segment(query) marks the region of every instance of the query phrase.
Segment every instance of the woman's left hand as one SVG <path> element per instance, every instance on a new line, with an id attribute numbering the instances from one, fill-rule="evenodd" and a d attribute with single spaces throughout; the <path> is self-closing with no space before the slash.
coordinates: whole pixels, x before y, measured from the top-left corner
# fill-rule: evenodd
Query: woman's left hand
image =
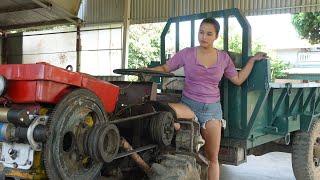
<path id="1" fill-rule="evenodd" d="M 264 52 L 257 52 L 254 56 L 250 58 L 250 60 L 255 61 L 261 61 L 259 60 L 270 58 L 266 55 L 268 54 Z"/>

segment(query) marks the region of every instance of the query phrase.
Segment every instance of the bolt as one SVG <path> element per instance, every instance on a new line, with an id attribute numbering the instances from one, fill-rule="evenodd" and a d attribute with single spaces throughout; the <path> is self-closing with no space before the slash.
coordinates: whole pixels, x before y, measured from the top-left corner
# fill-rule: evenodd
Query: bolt
<path id="1" fill-rule="evenodd" d="M 13 160 L 17 158 L 17 150 L 10 148 L 8 151 L 8 153 Z"/>
<path id="2" fill-rule="evenodd" d="M 32 163 L 29 159 L 28 161 L 27 159 L 26 164 L 31 165 Z"/>
<path id="3" fill-rule="evenodd" d="M 18 166 L 18 165 L 15 161 L 13 164 L 14 169 L 15 168 L 19 167 Z"/>
<path id="4" fill-rule="evenodd" d="M 37 146 L 36 144 L 36 149 L 41 149 L 41 145 L 39 143 Z"/>

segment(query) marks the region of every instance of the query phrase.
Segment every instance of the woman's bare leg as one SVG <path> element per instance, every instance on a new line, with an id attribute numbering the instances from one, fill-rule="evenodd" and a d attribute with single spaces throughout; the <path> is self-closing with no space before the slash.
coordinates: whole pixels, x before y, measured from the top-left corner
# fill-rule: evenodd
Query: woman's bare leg
<path id="1" fill-rule="evenodd" d="M 220 146 L 221 134 L 221 121 L 215 120 L 211 120 L 206 123 L 205 127 L 206 129 L 201 128 L 201 133 L 205 141 L 204 149 L 205 147 L 206 154 L 210 162 L 209 161 L 208 176 L 208 180 L 219 180 L 220 172 L 219 173 L 219 168 L 218 155 Z"/>

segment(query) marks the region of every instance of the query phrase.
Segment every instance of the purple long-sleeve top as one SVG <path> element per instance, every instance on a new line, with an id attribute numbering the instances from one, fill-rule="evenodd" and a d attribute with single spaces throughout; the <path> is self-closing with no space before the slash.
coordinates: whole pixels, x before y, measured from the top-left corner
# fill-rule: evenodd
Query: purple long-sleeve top
<path id="1" fill-rule="evenodd" d="M 220 101 L 220 94 L 218 85 L 223 75 L 229 79 L 237 75 L 237 72 L 233 62 L 230 57 L 226 52 L 218 50 L 217 53 L 217 61 L 215 64 L 208 68 L 199 63 L 196 57 L 196 48 L 194 47 L 192 48 L 186 48 L 182 50 L 177 53 L 170 59 L 165 63 L 168 65 L 170 72 L 180 68 L 180 67 L 184 67 L 185 79 L 183 94 L 185 96 L 196 101 L 206 103 L 212 103 Z"/>

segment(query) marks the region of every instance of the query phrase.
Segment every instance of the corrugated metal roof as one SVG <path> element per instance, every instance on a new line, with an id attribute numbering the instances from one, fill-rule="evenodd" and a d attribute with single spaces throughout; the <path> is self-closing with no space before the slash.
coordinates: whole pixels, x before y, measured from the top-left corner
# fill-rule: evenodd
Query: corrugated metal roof
<path id="1" fill-rule="evenodd" d="M 217 1 L 209 0 L 203 0 L 199 1 L 193 0 L 132 0 L 131 5 L 131 24 L 139 23 L 156 22 L 166 21 L 170 17 L 172 17 L 192 14 L 211 11 L 216 10 L 226 9 L 230 7 L 230 3 L 234 0 Z"/>
<path id="2" fill-rule="evenodd" d="M 245 15 L 254 15 L 287 13 L 291 13 L 316 11 L 320 11 L 320 0 L 131 0 L 131 24 L 165 21 L 170 17 L 180 16 L 204 12 L 214 11 L 219 10 L 231 8 L 237 8 L 241 10 Z"/>
<path id="3" fill-rule="evenodd" d="M 131 11 L 130 18 L 131 24 L 147 23 L 154 22 L 162 22 L 171 17 L 186 15 L 204 12 L 233 8 L 238 8 L 246 15 L 255 15 L 285 13 L 307 12 L 312 11 L 320 11 L 320 0 L 131 0 Z M 83 19 L 89 24 L 98 23 L 123 22 L 124 2 L 125 0 L 86 0 L 86 4 L 83 8 L 84 14 Z"/>
<path id="4" fill-rule="evenodd" d="M 231 7 L 233 2 L 233 0 L 216 1 L 210 0 L 203 0 L 199 1 L 191 0 L 175 0 L 177 1 L 173 1 L 176 9 L 175 12 L 175 16 L 187 15 L 192 14 L 217 10 L 227 9 Z"/>
<path id="5" fill-rule="evenodd" d="M 271 14 L 290 13 L 307 12 L 311 12 L 320 11 L 320 1 L 318 0 L 253 0 L 235 0 L 234 4 L 236 8 L 238 8 L 247 15 L 260 15 Z"/>
<path id="6" fill-rule="evenodd" d="M 124 6 L 124 1 L 122 0 L 86 0 L 85 2 L 84 0 L 80 10 L 81 14 L 80 18 L 83 19 L 86 24 L 108 23 L 115 22 L 122 22 L 123 20 Z"/>
<path id="7" fill-rule="evenodd" d="M 131 7 L 130 18 L 131 24 L 158 22 L 162 22 L 171 17 L 180 16 L 204 12 L 233 8 L 238 8 L 246 15 L 258 15 L 265 14 L 288 13 L 305 12 L 314 11 L 320 11 L 320 0 L 131 0 Z M 75 17 L 81 0 L 66 1 L 64 0 L 1 0 L 0 7 L 0 29 L 9 29 L 40 25 L 59 23 L 66 23 L 66 19 L 71 20 Z M 124 8 L 124 0 L 83 0 L 80 18 L 84 20 L 87 24 L 95 24 L 119 22 L 123 22 Z M 47 5 L 47 8 L 43 8 L 37 2 Z"/>
<path id="8" fill-rule="evenodd" d="M 81 0 L 66 1 L 58 0 L 1 0 L 0 7 L 0 30 L 6 30 L 36 26 L 40 26 L 48 24 L 64 23 L 68 22 L 72 22 L 76 23 L 77 14 Z"/>

